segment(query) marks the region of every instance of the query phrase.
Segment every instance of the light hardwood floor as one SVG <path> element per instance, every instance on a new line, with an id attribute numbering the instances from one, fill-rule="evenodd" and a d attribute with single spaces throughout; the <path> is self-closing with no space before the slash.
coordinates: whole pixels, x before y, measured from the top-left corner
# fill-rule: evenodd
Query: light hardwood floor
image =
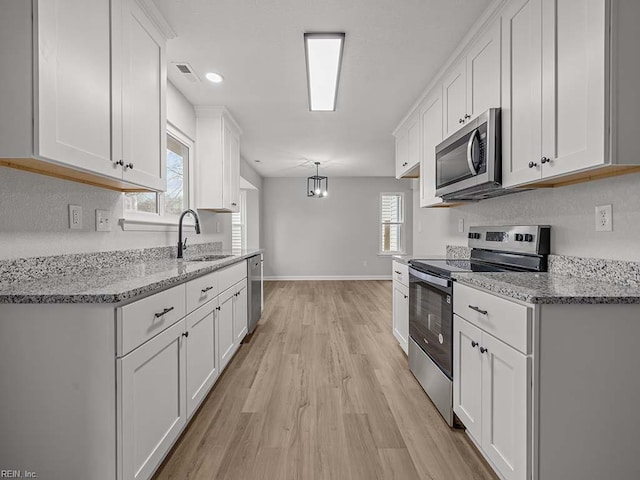
<path id="1" fill-rule="evenodd" d="M 449 429 L 409 371 L 406 358 L 391 332 L 391 281 L 310 281 L 306 282 L 265 282 L 265 310 L 254 335 L 247 338 L 182 437 L 154 478 L 158 480 L 175 479 L 274 479 L 444 480 L 497 479 L 462 432 Z"/>

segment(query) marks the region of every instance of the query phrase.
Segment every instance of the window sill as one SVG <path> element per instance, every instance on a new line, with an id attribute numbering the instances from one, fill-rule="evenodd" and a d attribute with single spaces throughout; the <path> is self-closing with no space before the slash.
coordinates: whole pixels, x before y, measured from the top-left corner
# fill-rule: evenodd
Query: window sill
<path id="1" fill-rule="evenodd" d="M 397 251 L 399 252 L 380 252 L 376 255 L 380 256 L 387 257 L 398 255 L 406 255 L 406 252 L 402 251 Z"/>
<path id="2" fill-rule="evenodd" d="M 178 232 L 178 218 L 157 217 L 151 218 L 144 216 L 136 216 L 132 217 L 120 218 L 118 222 L 123 231 L 144 231 L 167 232 Z M 195 231 L 195 224 L 192 220 L 186 221 L 183 222 L 183 231 L 187 232 L 191 231 Z"/>

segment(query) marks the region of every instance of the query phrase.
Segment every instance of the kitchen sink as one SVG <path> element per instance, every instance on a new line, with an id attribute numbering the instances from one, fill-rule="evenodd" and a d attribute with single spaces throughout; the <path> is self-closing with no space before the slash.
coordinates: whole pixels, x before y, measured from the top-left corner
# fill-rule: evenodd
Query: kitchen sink
<path id="1" fill-rule="evenodd" d="M 233 256 L 229 254 L 212 254 L 210 255 L 206 255 L 190 258 L 185 260 L 189 262 L 195 262 L 214 261 L 219 260 Z"/>

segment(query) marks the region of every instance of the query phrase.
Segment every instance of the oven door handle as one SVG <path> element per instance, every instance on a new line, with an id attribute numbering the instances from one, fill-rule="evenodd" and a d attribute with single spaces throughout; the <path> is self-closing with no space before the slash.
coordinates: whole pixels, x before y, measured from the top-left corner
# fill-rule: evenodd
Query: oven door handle
<path id="1" fill-rule="evenodd" d="M 440 277 L 421 272 L 412 268 L 410 270 L 410 274 L 426 282 L 448 288 L 451 286 L 451 281 Z"/>

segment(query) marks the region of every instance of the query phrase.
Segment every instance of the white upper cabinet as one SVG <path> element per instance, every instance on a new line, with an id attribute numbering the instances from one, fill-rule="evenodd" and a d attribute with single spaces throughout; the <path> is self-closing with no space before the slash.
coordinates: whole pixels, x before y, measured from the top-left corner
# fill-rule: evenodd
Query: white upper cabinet
<path id="1" fill-rule="evenodd" d="M 491 108 L 501 107 L 501 19 L 497 18 L 489 28 L 475 41 L 471 45 L 466 58 L 466 70 L 467 92 L 466 97 L 467 105 L 465 114 L 474 117 Z"/>
<path id="2" fill-rule="evenodd" d="M 240 141 L 241 129 L 225 107 L 215 107 L 201 106 L 196 108 L 197 122 L 197 135 L 195 188 L 196 208 L 218 211 L 237 212 L 239 208 L 239 185 Z"/>
<path id="3" fill-rule="evenodd" d="M 435 147 L 443 140 L 443 128 L 442 99 L 440 89 L 435 89 L 423 102 L 420 108 L 420 120 L 422 140 L 422 146 L 420 170 L 420 207 L 427 207 L 442 204 L 442 199 L 435 196 L 436 188 L 436 166 Z"/>
<path id="4" fill-rule="evenodd" d="M 38 103 L 34 104 L 37 123 L 37 137 L 34 143 L 35 154 L 40 157 L 74 165 L 86 170 L 108 175 L 115 175 L 111 157 L 111 93 L 110 4 L 109 0 L 38 1 L 37 10 L 37 23 L 33 26 L 37 33 L 36 57 L 37 61 L 37 95 Z"/>
<path id="5" fill-rule="evenodd" d="M 502 151 L 503 185 L 508 186 L 522 183 L 540 176 L 533 168 L 529 168 L 529 162 L 541 159 L 541 119 L 542 95 L 541 74 L 542 70 L 541 55 L 541 21 L 542 5 L 541 0 L 513 0 L 502 13 L 503 33 L 503 78 L 502 85 L 503 91 L 502 118 Z"/>
<path id="6" fill-rule="evenodd" d="M 396 178 L 415 178 L 419 172 L 420 158 L 420 132 L 419 115 L 415 110 L 397 130 L 394 134 L 396 138 Z"/>
<path id="7" fill-rule="evenodd" d="M 501 69 L 501 22 L 498 17 L 476 40 L 469 44 L 466 55 L 452 67 L 447 75 L 443 78 L 442 90 L 445 137 L 449 136 L 460 128 L 469 120 L 490 108 L 496 108 L 501 106 Z"/>
<path id="8" fill-rule="evenodd" d="M 113 72 L 114 98 L 114 157 L 123 162 L 123 179 L 130 183 L 136 184 L 155 190 L 166 190 L 165 168 L 166 154 L 166 57 L 165 39 L 144 13 L 135 0 L 120 0 L 114 3 Z"/>
<path id="9" fill-rule="evenodd" d="M 470 116 L 467 112 L 467 98 L 466 61 L 464 58 L 455 65 L 444 79 L 442 85 L 442 94 L 444 113 L 444 133 L 445 137 L 453 133 L 459 129 Z"/>
<path id="10" fill-rule="evenodd" d="M 11 66 L 0 71 L 0 82 L 4 87 L 0 93 L 0 165 L 7 166 L 118 190 L 164 190 L 165 70 L 165 39 L 134 0 L 41 0 L 33 2 L 10 0 L 3 3 L 0 23 L 0 63 Z"/>
<path id="11" fill-rule="evenodd" d="M 636 2 L 609 2 L 605 0 L 512 0 L 503 12 L 503 184 L 508 187 L 527 185 L 549 186 L 635 171 L 640 160 L 640 148 L 636 140 L 640 132 L 636 116 L 640 102 L 632 85 L 640 82 L 637 54 L 629 45 L 639 45 L 640 37 L 636 24 L 627 20 L 640 16 L 640 4 Z"/>

